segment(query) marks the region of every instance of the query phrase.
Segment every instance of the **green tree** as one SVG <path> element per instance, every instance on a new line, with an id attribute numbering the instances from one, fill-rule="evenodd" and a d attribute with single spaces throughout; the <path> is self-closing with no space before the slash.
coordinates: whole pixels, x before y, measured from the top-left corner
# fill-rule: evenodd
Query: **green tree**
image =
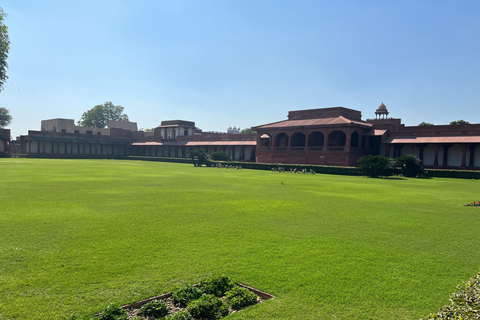
<path id="1" fill-rule="evenodd" d="M 463 120 L 458 120 L 450 122 L 450 125 L 458 125 L 471 124 L 467 121 Z"/>
<path id="2" fill-rule="evenodd" d="M 377 155 L 368 155 L 358 159 L 358 165 L 364 172 L 368 176 L 374 178 L 381 176 L 385 176 L 390 175 L 389 168 L 390 170 L 392 165 L 392 161 L 390 158 L 384 157 Z"/>
<path id="3" fill-rule="evenodd" d="M 3 19 L 7 17 L 2 8 L 0 8 L 0 91 L 2 91 L 4 84 L 8 78 L 6 74 L 7 68 L 8 70 L 8 65 L 6 61 L 8 57 L 9 48 L 10 42 L 8 34 L 8 27 L 3 23 Z"/>
<path id="4" fill-rule="evenodd" d="M 210 154 L 210 158 L 215 161 L 226 161 L 230 160 L 230 155 L 227 153 L 223 151 L 219 151 L 221 152 L 214 152 Z"/>
<path id="5" fill-rule="evenodd" d="M 256 131 L 254 131 L 250 128 L 248 128 L 241 130 L 240 133 L 243 134 L 256 134 Z"/>
<path id="6" fill-rule="evenodd" d="M 187 152 L 187 156 L 188 154 L 191 158 L 194 165 L 194 166 L 199 167 L 205 162 L 207 155 L 207 154 L 204 149 L 195 149 Z"/>
<path id="7" fill-rule="evenodd" d="M 3 128 L 10 124 L 12 120 L 12 118 L 9 113 L 9 110 L 5 108 L 1 107 L 0 108 L 0 128 Z"/>
<path id="8" fill-rule="evenodd" d="M 394 160 L 396 166 L 400 166 L 402 171 L 402 175 L 406 177 L 415 177 L 420 176 L 420 177 L 425 175 L 425 171 L 421 164 L 421 160 L 415 156 L 411 155 L 407 154 L 409 155 L 403 155 L 399 157 Z"/>
<path id="9" fill-rule="evenodd" d="M 429 123 L 425 122 L 421 122 L 418 126 L 434 126 L 434 124 Z"/>
<path id="10" fill-rule="evenodd" d="M 83 113 L 82 117 L 78 122 L 79 126 L 87 127 L 104 128 L 108 125 L 108 120 L 121 121 L 130 121 L 127 115 L 123 113 L 124 108 L 119 105 L 115 106 L 110 100 L 102 105 L 97 105 L 93 108 Z"/>

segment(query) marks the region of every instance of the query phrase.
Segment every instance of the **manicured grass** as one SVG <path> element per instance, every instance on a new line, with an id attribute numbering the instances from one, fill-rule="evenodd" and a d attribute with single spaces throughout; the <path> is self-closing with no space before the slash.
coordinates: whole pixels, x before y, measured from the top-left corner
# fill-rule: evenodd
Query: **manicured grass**
<path id="1" fill-rule="evenodd" d="M 480 182 L 452 179 L 372 179 L 361 177 L 289 174 L 264 171 L 200 168 L 185 164 L 114 160 L 76 160 L 0 159 L 0 319 L 62 319 L 72 313 L 83 315 L 96 313 L 110 302 L 125 304 L 168 291 L 177 286 L 196 282 L 211 272 L 223 273 L 236 280 L 276 295 L 275 299 L 229 316 L 228 319 L 419 319 L 445 305 L 456 286 L 477 273 L 480 266 L 480 208 L 460 206 L 480 199 Z"/>

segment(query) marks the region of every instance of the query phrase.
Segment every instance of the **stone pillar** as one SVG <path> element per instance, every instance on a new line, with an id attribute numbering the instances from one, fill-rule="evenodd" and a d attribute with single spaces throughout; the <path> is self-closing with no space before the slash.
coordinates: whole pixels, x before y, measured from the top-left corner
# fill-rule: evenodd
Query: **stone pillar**
<path id="1" fill-rule="evenodd" d="M 472 168 L 474 167 L 474 157 L 475 147 L 477 146 L 473 145 L 471 145 L 469 146 L 470 150 L 470 156 L 469 167 Z"/>
<path id="2" fill-rule="evenodd" d="M 438 163 L 439 149 L 439 145 L 435 145 L 435 150 L 434 165 L 436 167 L 438 167 Z"/>
<path id="3" fill-rule="evenodd" d="M 323 149 L 324 151 L 328 151 L 329 146 L 328 142 L 330 131 L 326 131 L 325 133 L 324 131 L 324 144 Z"/>
<path id="4" fill-rule="evenodd" d="M 449 145 L 442 145 L 444 151 L 443 160 L 443 167 L 447 167 L 448 165 L 448 151 Z"/>
<path id="5" fill-rule="evenodd" d="M 415 147 L 412 143 L 409 147 L 409 154 L 412 155 L 414 154 L 414 147 Z"/>
<path id="6" fill-rule="evenodd" d="M 419 145 L 419 158 L 423 164 L 424 153 L 424 150 L 425 146 L 423 145 Z"/>
<path id="7" fill-rule="evenodd" d="M 462 144 L 462 156 L 461 167 L 465 168 L 466 166 L 466 155 L 467 153 L 468 145 L 464 144 L 463 146 Z"/>
<path id="8" fill-rule="evenodd" d="M 384 156 L 386 157 L 390 157 L 391 144 L 385 144 L 385 151 Z"/>
<path id="9" fill-rule="evenodd" d="M 351 148 L 351 130 L 347 130 L 346 132 L 342 131 L 345 135 L 346 137 L 344 151 L 346 152 L 350 152 Z M 349 163 L 345 164 L 348 165 L 348 164 Z"/>

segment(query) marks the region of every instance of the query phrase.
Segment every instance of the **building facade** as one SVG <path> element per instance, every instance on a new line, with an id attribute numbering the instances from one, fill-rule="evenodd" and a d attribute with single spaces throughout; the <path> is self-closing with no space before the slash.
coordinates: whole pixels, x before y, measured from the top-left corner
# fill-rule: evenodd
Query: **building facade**
<path id="1" fill-rule="evenodd" d="M 359 158 L 366 155 L 379 155 L 395 158 L 401 155 L 410 154 L 417 156 L 426 168 L 472 169 L 476 170 L 480 169 L 480 124 L 448 125 L 416 126 L 406 126 L 401 123 L 401 119 L 388 118 L 389 113 L 383 102 L 375 111 L 376 119 L 362 120 L 360 111 L 340 107 L 293 111 L 289 112 L 288 119 L 251 128 L 257 132 L 257 162 L 266 163 L 307 164 L 349 166 L 355 166 Z"/>
<path id="2" fill-rule="evenodd" d="M 176 120 L 162 121 L 160 125 L 150 132 L 138 131 L 136 122 L 125 122 L 109 121 L 107 128 L 90 128 L 76 126 L 73 119 L 53 119 L 41 121 L 41 131 L 29 131 L 28 135 L 19 137 L 16 141 L 10 142 L 10 130 L 0 129 L 0 154 L 11 152 L 43 156 L 82 157 L 123 157 L 131 155 L 138 156 L 187 158 L 191 150 L 202 148 L 208 153 L 223 151 L 228 153 L 234 161 L 255 161 L 263 163 L 329 165 L 338 166 L 355 166 L 359 158 L 366 155 L 380 155 L 395 158 L 404 154 L 411 154 L 417 156 L 426 168 L 480 169 L 480 124 L 413 126 L 406 126 L 397 118 L 389 118 L 387 108 L 383 103 L 375 110 L 375 119 L 363 120 L 360 111 L 342 107 L 290 111 L 286 120 L 252 127 L 256 134 L 205 132 L 195 126 L 194 121 Z"/>

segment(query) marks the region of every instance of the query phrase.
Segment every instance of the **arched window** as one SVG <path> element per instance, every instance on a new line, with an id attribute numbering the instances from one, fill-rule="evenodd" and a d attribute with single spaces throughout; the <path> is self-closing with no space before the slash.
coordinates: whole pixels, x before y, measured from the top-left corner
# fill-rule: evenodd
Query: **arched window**
<path id="1" fill-rule="evenodd" d="M 324 134 L 321 132 L 312 132 L 308 137 L 308 145 L 310 149 L 315 150 L 315 148 L 323 147 L 324 145 Z"/>
<path id="2" fill-rule="evenodd" d="M 291 147 L 305 147 L 306 139 L 306 135 L 301 132 L 296 132 L 292 135 L 291 140 Z"/>
<path id="3" fill-rule="evenodd" d="M 359 145 L 359 136 L 357 132 L 355 130 L 351 135 L 351 147 L 358 147 Z"/>
<path id="4" fill-rule="evenodd" d="M 275 147 L 280 148 L 287 148 L 288 146 L 288 135 L 285 133 L 279 133 L 275 138 Z"/>
<path id="5" fill-rule="evenodd" d="M 346 143 L 346 136 L 344 132 L 340 131 L 334 131 L 329 135 L 328 139 L 328 143 L 329 147 L 331 146 L 335 147 L 337 146 L 341 147 L 340 146 L 344 147 Z"/>
<path id="6" fill-rule="evenodd" d="M 268 134 L 263 134 L 260 138 L 260 146 L 263 147 L 271 147 L 271 136 Z"/>

